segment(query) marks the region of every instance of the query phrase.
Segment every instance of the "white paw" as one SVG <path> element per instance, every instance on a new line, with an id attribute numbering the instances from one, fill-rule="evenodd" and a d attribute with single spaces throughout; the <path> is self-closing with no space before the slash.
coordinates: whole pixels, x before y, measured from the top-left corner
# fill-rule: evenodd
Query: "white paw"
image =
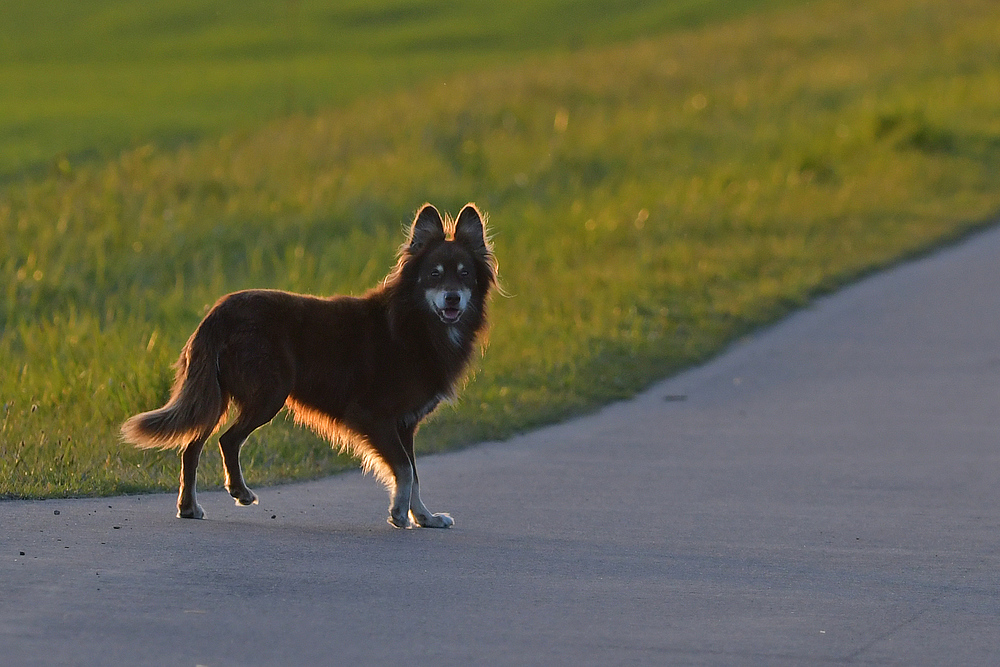
<path id="1" fill-rule="evenodd" d="M 390 512 L 390 516 L 387 518 L 387 522 L 391 525 L 397 528 L 406 529 L 412 528 L 413 526 L 408 516 L 405 515 L 401 516 L 397 516 Z"/>
<path id="2" fill-rule="evenodd" d="M 255 493 L 245 486 L 239 487 L 227 488 L 228 491 L 234 499 L 236 504 L 244 506 L 254 505 L 258 504 L 258 498 Z"/>
<path id="3" fill-rule="evenodd" d="M 205 514 L 202 508 L 199 504 L 195 503 L 193 507 L 178 507 L 177 518 L 202 519 L 205 519 Z"/>
<path id="4" fill-rule="evenodd" d="M 450 528 L 455 524 L 454 520 L 449 514 L 442 513 L 420 516 L 414 515 L 413 518 L 416 523 L 422 527 L 433 528 Z"/>

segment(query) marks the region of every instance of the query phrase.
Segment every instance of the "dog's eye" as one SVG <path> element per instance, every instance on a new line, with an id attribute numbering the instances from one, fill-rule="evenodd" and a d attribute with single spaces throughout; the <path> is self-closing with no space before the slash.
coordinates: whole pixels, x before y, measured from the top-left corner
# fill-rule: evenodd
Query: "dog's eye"
<path id="1" fill-rule="evenodd" d="M 429 274 L 431 278 L 438 278 L 441 276 L 441 272 L 438 270 L 434 269 Z"/>
<path id="2" fill-rule="evenodd" d="M 460 276 L 464 278 L 469 276 L 470 274 L 469 270 L 465 269 L 461 269 Z"/>

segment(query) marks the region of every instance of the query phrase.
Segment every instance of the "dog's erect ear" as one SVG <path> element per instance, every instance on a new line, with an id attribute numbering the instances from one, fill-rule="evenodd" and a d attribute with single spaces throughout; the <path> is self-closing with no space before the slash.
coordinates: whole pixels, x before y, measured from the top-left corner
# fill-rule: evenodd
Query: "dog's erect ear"
<path id="1" fill-rule="evenodd" d="M 418 252 L 430 242 L 444 240 L 445 236 L 443 221 L 440 214 L 435 207 L 426 203 L 417 214 L 412 225 L 408 245 L 408 251 L 412 254 Z"/>
<path id="2" fill-rule="evenodd" d="M 463 208 L 458 217 L 455 229 L 455 239 L 470 248 L 478 254 L 485 255 L 489 253 L 485 236 L 484 224 L 481 216 L 474 204 L 470 203 Z"/>

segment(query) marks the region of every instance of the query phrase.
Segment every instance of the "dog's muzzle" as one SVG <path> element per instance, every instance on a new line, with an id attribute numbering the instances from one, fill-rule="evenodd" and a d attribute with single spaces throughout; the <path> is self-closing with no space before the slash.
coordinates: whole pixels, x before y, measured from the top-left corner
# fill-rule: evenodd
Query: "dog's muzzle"
<path id="1" fill-rule="evenodd" d="M 446 292 L 443 296 L 443 306 L 437 309 L 439 318 L 446 324 L 452 324 L 458 321 L 461 317 L 464 311 L 462 307 L 462 298 L 460 292 Z"/>

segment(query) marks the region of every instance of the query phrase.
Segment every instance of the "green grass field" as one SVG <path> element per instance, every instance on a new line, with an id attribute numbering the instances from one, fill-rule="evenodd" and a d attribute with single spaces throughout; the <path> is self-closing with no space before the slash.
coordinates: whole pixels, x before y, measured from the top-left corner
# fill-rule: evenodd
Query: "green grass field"
<path id="1" fill-rule="evenodd" d="M 237 3 L 220 0 L 146 0 L 138 4 L 116 0 L 89 0 L 83 4 L 58 0 L 5 4 L 0 38 L 0 178 L 18 174 L 28 165 L 38 171 L 59 155 L 85 159 L 112 158 L 121 149 L 151 140 L 168 147 L 201 136 L 256 127 L 268 120 L 292 113 L 303 113 L 422 82 L 441 81 L 454 72 L 498 64 L 513 65 L 526 59 L 702 24 L 763 7 L 793 4 L 794 0 L 640 0 L 610 5 L 596 0 L 538 0 L 500 3 L 475 0 L 247 0 Z"/>
<path id="2" fill-rule="evenodd" d="M 176 454 L 135 451 L 118 443 L 117 426 L 129 414 L 161 405 L 168 392 L 171 362 L 209 304 L 227 291 L 259 285 L 316 293 L 359 293 L 385 275 L 413 210 L 426 200 L 453 212 L 472 199 L 490 214 L 507 297 L 495 299 L 489 347 L 457 405 L 440 410 L 418 435 L 418 450 L 430 451 L 513 433 L 631 395 L 657 378 L 705 359 L 738 337 L 867 272 L 959 237 L 991 221 L 1000 205 L 1000 5 L 990 0 L 890 0 L 868 3 L 829 0 L 748 13 L 614 43 L 612 30 L 570 52 L 537 52 L 513 65 L 487 59 L 391 92 L 359 92 L 343 106 L 285 116 L 218 135 L 203 125 L 202 139 L 177 145 L 151 141 L 102 160 L 59 160 L 47 172 L 14 179 L 0 193 L 0 230 L 8 245 L 0 259 L 0 355 L 9 371 L 0 377 L 0 495 L 21 497 L 128 492 L 175 488 Z M 324 442 L 280 419 L 251 438 L 243 457 L 251 485 L 327 474 L 345 465 Z M 221 481 L 217 453 L 207 457 L 203 486 Z"/>

